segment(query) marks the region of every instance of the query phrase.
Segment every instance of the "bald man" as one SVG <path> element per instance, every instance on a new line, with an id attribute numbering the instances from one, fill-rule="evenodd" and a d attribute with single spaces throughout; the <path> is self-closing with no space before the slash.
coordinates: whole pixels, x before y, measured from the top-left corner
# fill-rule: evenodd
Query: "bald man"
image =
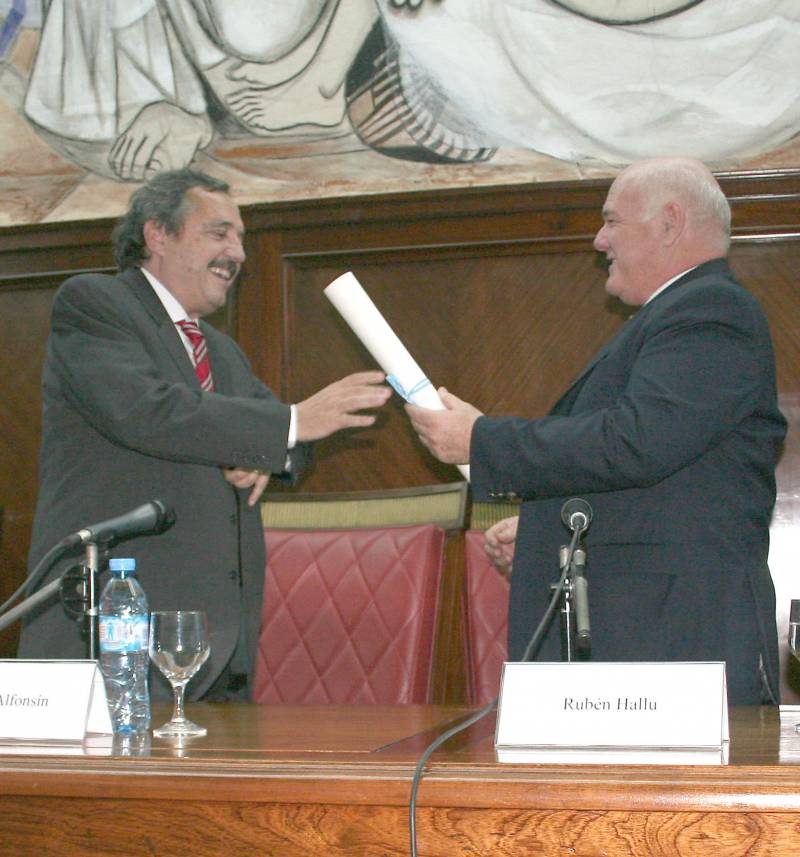
<path id="1" fill-rule="evenodd" d="M 499 567 L 512 567 L 509 619 L 509 658 L 519 660 L 545 608 L 558 571 L 559 548 L 566 536 L 560 514 L 563 503 L 573 495 L 587 499 L 595 512 L 586 540 L 593 661 L 725 661 L 730 704 L 778 703 L 778 664 L 774 590 L 767 564 L 770 519 L 775 497 L 774 470 L 787 426 L 777 406 L 774 358 L 768 326 L 757 301 L 734 278 L 725 259 L 729 243 L 730 208 L 715 179 L 702 163 L 681 157 L 637 162 L 620 173 L 609 190 L 595 246 L 609 261 L 606 291 L 639 310 L 585 368 L 545 418 L 491 417 L 443 390 L 444 412 L 406 407 L 421 440 L 441 462 L 470 464 L 474 496 L 522 500 L 520 519 L 506 519 L 487 532 L 487 551 Z M 536 655 L 539 660 L 561 659 L 559 624 L 554 621 Z"/>

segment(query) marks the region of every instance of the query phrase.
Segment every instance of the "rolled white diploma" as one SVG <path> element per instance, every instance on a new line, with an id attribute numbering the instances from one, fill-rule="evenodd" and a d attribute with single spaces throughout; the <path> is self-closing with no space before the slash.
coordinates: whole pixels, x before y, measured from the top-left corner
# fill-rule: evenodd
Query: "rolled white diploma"
<path id="1" fill-rule="evenodd" d="M 412 404 L 435 410 L 445 410 L 438 392 L 386 321 L 356 278 L 351 272 L 346 272 L 324 288 L 324 293 L 387 375 L 387 380 L 399 395 Z M 456 465 L 468 482 L 470 477 L 468 465 Z"/>

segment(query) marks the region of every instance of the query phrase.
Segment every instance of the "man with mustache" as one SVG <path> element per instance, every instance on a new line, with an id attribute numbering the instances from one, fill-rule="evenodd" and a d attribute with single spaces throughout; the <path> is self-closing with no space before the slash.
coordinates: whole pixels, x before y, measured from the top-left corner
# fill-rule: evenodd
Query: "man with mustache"
<path id="1" fill-rule="evenodd" d="M 44 410 L 39 493 L 29 559 L 31 569 L 64 537 L 92 523 L 122 514 L 155 498 L 175 509 L 176 524 L 164 534 L 141 537 L 116 547 L 115 556 L 133 556 L 152 609 L 207 610 L 211 635 L 210 664 L 189 687 L 193 697 L 246 698 L 260 618 L 265 561 L 259 499 L 272 474 L 295 479 L 309 455 L 309 444 L 342 429 L 370 426 L 376 417 L 357 412 L 382 406 L 391 394 L 380 371 L 348 375 L 294 406 L 282 404 L 254 374 L 234 340 L 199 320 L 223 306 L 244 260 L 242 219 L 225 183 L 204 174 L 184 169 L 161 173 L 135 193 L 113 236 L 118 275 L 82 274 L 68 279 L 56 293 L 43 379 Z M 80 630 L 58 603 L 50 603 L 26 621 L 21 634 L 19 657 L 80 658 L 87 656 Z M 54 569 L 50 577 L 63 572 L 66 561 Z M 204 338 L 198 346 L 193 321 Z"/>
<path id="2" fill-rule="evenodd" d="M 726 661 L 730 704 L 778 702 L 778 657 L 774 591 L 767 564 L 770 519 L 776 493 L 774 470 L 787 425 L 777 406 L 774 358 L 768 326 L 756 299 L 737 283 L 726 261 L 730 231 L 730 207 L 713 175 L 701 162 L 687 158 L 658 158 L 635 163 L 621 172 L 609 190 L 594 245 L 610 262 L 605 291 L 639 310 L 583 370 L 547 416 L 539 419 L 488 416 L 443 390 L 444 411 L 427 411 L 407 404 L 416 431 L 436 457 L 448 463 L 469 463 L 475 495 L 522 500 L 519 521 L 506 519 L 487 532 L 487 553 L 501 567 L 513 562 L 509 608 L 509 652 L 512 660 L 520 658 L 548 602 L 550 584 L 558 577 L 559 547 L 566 538 L 559 510 L 573 494 L 587 499 L 595 512 L 586 540 L 593 661 Z M 554 622 L 537 655 L 541 660 L 560 660 L 559 624 Z"/>

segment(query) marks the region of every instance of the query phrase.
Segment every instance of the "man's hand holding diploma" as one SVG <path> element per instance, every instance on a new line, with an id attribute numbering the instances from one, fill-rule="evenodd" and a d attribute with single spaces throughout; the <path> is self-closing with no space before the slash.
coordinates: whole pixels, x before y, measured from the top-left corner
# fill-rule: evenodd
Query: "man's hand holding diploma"
<path id="1" fill-rule="evenodd" d="M 441 410 L 428 409 L 409 404 L 405 404 L 405 409 L 421 441 L 432 454 L 443 463 L 456 464 L 468 464 L 470 455 L 471 432 L 475 422 L 482 414 L 478 409 L 445 390 L 442 386 L 438 392 L 445 409 Z"/>

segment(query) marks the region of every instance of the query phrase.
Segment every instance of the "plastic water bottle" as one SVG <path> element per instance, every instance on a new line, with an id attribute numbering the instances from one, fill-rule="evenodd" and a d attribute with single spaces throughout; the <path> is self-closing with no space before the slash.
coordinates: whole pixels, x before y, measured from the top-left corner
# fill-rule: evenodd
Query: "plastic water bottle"
<path id="1" fill-rule="evenodd" d="M 135 575 L 136 561 L 131 558 L 114 558 L 109 561 L 111 576 L 100 597 L 99 610 L 100 665 L 103 672 L 114 733 L 147 731 L 150 724 L 150 705 L 148 683 L 149 658 L 148 653 L 149 613 L 146 596 Z"/>

